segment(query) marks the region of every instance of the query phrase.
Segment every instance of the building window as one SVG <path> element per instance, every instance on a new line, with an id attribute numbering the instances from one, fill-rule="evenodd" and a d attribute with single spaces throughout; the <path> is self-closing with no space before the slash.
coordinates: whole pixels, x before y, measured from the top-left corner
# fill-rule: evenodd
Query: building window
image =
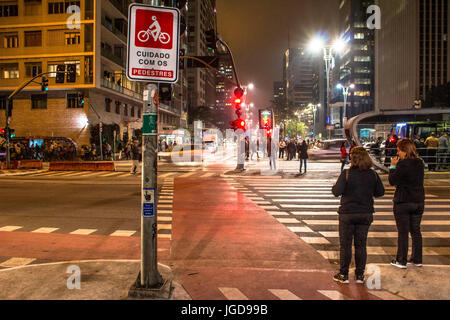
<path id="1" fill-rule="evenodd" d="M 105 111 L 107 112 L 111 112 L 111 99 L 107 98 L 105 98 Z"/>
<path id="2" fill-rule="evenodd" d="M 68 93 L 67 96 L 67 108 L 83 108 L 83 105 L 78 103 L 80 95 L 80 94 L 77 93 L 71 94 Z"/>
<path id="3" fill-rule="evenodd" d="M 142 109 L 138 108 L 138 118 L 141 118 L 141 110 Z"/>
<path id="4" fill-rule="evenodd" d="M 18 5 L 16 4 L 8 5 L 0 5 L 0 17 L 18 16 Z M 17 1 L 14 2 L 17 3 Z"/>
<path id="5" fill-rule="evenodd" d="M 127 104 L 124 104 L 124 115 L 127 116 L 128 116 L 128 108 Z"/>
<path id="6" fill-rule="evenodd" d="M 116 101 L 115 103 L 116 107 L 115 110 L 116 114 L 120 114 L 120 105 L 121 105 L 120 101 Z"/>
<path id="7" fill-rule="evenodd" d="M 80 44 L 80 33 L 78 32 L 66 32 L 65 35 L 65 44 L 68 45 L 75 45 Z"/>
<path id="8" fill-rule="evenodd" d="M 67 71 L 67 65 L 70 64 L 75 64 L 76 66 L 76 72 L 77 76 L 80 76 L 80 61 L 67 61 L 55 62 L 51 61 L 53 62 L 48 62 L 47 69 L 48 72 L 52 72 L 48 75 L 49 78 L 56 77 L 57 66 L 63 64 L 61 65 L 66 65 L 66 67 L 65 71 Z"/>
<path id="9" fill-rule="evenodd" d="M 72 5 L 76 5 L 76 6 L 80 7 L 80 1 L 63 1 L 55 2 L 57 1 L 53 1 L 48 3 L 48 14 L 63 14 L 67 12 L 67 8 Z"/>
<path id="10" fill-rule="evenodd" d="M 355 62 L 369 62 L 371 61 L 371 57 L 369 56 L 355 56 L 354 59 Z"/>
<path id="11" fill-rule="evenodd" d="M 131 117 L 135 117 L 135 111 L 134 106 L 131 106 L 131 111 L 130 109 Z"/>
<path id="12" fill-rule="evenodd" d="M 42 63 L 40 62 L 27 62 L 25 63 L 26 77 L 32 77 L 36 76 L 41 73 L 42 73 Z"/>
<path id="13" fill-rule="evenodd" d="M 354 92 L 354 95 L 357 96 L 370 96 L 370 91 L 358 91 Z"/>
<path id="14" fill-rule="evenodd" d="M 364 39 L 365 37 L 364 33 L 357 33 L 354 35 L 354 39 Z"/>
<path id="15" fill-rule="evenodd" d="M 24 0 L 24 15 L 26 16 L 41 15 L 42 1 L 40 0 Z"/>
<path id="16" fill-rule="evenodd" d="M 40 31 L 26 31 L 24 32 L 25 38 L 25 45 L 26 47 L 37 46 L 41 46 L 42 44 L 42 32 Z"/>
<path id="17" fill-rule="evenodd" d="M 47 109 L 47 95 L 45 94 L 32 94 L 31 97 L 31 108 L 34 109 Z"/>
<path id="18" fill-rule="evenodd" d="M 0 64 L 0 75 L 1 79 L 14 79 L 19 78 L 19 72 L 18 63 L 7 63 L 3 64 Z"/>
<path id="19" fill-rule="evenodd" d="M 1 34 L 1 38 L 3 38 L 3 47 L 6 48 L 17 48 L 18 46 L 18 33 L 16 32 L 16 33 Z"/>

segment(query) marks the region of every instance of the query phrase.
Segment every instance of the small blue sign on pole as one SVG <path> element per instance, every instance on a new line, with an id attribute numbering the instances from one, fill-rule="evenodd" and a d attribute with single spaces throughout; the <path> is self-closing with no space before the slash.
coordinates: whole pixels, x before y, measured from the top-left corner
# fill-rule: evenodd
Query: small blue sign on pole
<path id="1" fill-rule="evenodd" d="M 143 195 L 142 204 L 142 213 L 144 217 L 154 217 L 155 213 L 154 206 L 155 208 L 155 189 L 151 188 L 144 188 L 142 193 Z"/>

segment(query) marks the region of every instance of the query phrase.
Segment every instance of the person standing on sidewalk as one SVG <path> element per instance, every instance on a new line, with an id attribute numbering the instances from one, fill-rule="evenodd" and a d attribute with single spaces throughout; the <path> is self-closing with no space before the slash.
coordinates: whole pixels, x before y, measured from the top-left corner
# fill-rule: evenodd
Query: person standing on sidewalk
<path id="1" fill-rule="evenodd" d="M 279 146 L 279 157 L 280 159 L 284 159 L 285 150 L 286 148 L 286 144 L 284 140 L 281 140 Z"/>
<path id="2" fill-rule="evenodd" d="M 308 153 L 308 146 L 305 140 L 304 140 L 300 146 L 299 149 L 300 168 L 300 174 L 302 174 L 302 170 L 303 164 L 305 169 L 304 174 L 306 174 L 307 170 L 307 159 L 309 158 Z"/>
<path id="3" fill-rule="evenodd" d="M 429 171 L 434 171 L 436 170 L 437 162 L 437 150 L 439 146 L 439 141 L 436 137 L 436 134 L 433 132 L 430 137 L 427 138 L 425 142 L 425 146 L 427 147 L 427 155 L 428 167 Z"/>
<path id="4" fill-rule="evenodd" d="M 438 155 L 438 165 L 437 169 L 446 169 L 447 165 L 447 154 L 449 146 L 449 141 L 447 134 L 444 132 L 442 132 L 438 141 L 439 142 Z"/>
<path id="5" fill-rule="evenodd" d="M 396 188 L 393 201 L 394 205 L 393 209 L 398 232 L 398 247 L 396 259 L 391 262 L 392 265 L 403 269 L 407 268 L 408 241 L 409 233 L 411 233 L 412 243 L 412 253 L 410 263 L 420 267 L 422 266 L 422 237 L 420 227 L 421 222 L 424 211 L 425 196 L 424 185 L 424 162 L 418 157 L 416 148 L 414 144 L 411 140 L 401 139 L 397 145 L 398 157 L 392 159 L 389 174 L 389 183 Z"/>
<path id="6" fill-rule="evenodd" d="M 367 151 L 362 147 L 356 147 L 352 149 L 351 158 L 351 168 L 343 171 L 331 191 L 335 197 L 341 196 L 340 206 L 338 210 L 339 216 L 340 263 L 340 272 L 334 276 L 334 280 L 343 283 L 349 283 L 348 276 L 352 255 L 352 242 L 354 239 L 355 255 L 355 265 L 356 263 L 355 278 L 357 283 L 364 283 L 364 275 L 367 257 L 367 252 L 366 245 L 368 233 L 370 226 L 373 221 L 374 205 L 374 197 L 382 197 L 385 192 L 383 184 L 377 173 L 372 168 L 372 161 Z"/>
<path id="7" fill-rule="evenodd" d="M 139 144 L 138 140 L 134 140 L 131 146 L 131 150 L 132 166 L 130 173 L 133 174 L 135 174 L 139 172 L 139 163 L 141 159 L 141 153 Z"/>
<path id="8" fill-rule="evenodd" d="M 344 170 L 345 166 L 348 162 L 348 155 L 346 147 L 346 143 L 347 142 L 343 141 L 340 149 L 341 155 L 340 159 L 341 161 L 341 173 Z"/>

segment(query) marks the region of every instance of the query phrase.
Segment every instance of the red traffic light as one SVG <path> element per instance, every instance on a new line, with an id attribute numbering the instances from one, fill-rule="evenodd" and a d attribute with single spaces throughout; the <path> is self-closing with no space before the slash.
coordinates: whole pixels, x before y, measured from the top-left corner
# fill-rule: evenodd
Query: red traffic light
<path id="1" fill-rule="evenodd" d="M 246 128 L 245 127 L 245 121 L 241 120 L 243 121 L 240 121 L 239 125 L 240 123 L 240 127 Z"/>
<path id="2" fill-rule="evenodd" d="M 238 99 L 242 98 L 244 94 L 244 90 L 243 89 L 239 87 L 240 88 L 236 88 L 234 92 L 235 97 Z"/>
<path id="3" fill-rule="evenodd" d="M 2 136 L 5 132 L 5 129 L 4 128 L 0 128 L 0 133 Z"/>
<path id="4" fill-rule="evenodd" d="M 240 98 L 236 98 L 235 100 L 235 104 L 240 105 L 242 101 L 241 100 Z"/>

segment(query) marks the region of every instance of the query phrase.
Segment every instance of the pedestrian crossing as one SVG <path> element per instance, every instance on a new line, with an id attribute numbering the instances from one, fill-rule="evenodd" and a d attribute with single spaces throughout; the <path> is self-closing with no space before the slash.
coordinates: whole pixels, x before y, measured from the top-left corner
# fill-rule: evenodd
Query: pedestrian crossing
<path id="1" fill-rule="evenodd" d="M 304 290 L 297 290 L 300 292 L 292 292 L 295 290 L 281 289 L 264 289 L 269 294 L 260 293 L 265 296 L 265 300 L 269 299 L 274 300 L 297 301 L 302 300 L 310 300 L 313 295 L 315 300 L 355 300 L 355 298 L 350 297 L 350 294 L 345 294 L 337 290 L 310 290 L 314 292 L 304 292 Z M 260 298 L 251 296 L 250 297 L 238 288 L 232 287 L 218 287 L 217 289 L 226 300 L 260 300 Z M 380 290 L 370 290 L 369 293 L 374 296 L 373 299 L 390 300 L 404 300 L 403 298 L 386 291 Z"/>
<path id="2" fill-rule="evenodd" d="M 36 178 L 59 178 L 63 179 L 67 178 L 74 179 L 114 178 L 123 178 L 140 177 L 140 174 L 133 175 L 127 171 L 116 171 L 112 172 L 106 171 L 59 171 L 37 170 L 20 170 L 22 171 L 13 170 L 7 171 L 5 170 L 0 172 L 0 177 L 13 177 Z M 190 177 L 193 178 L 212 178 L 220 176 L 220 172 L 208 172 L 202 171 L 196 168 L 190 168 L 185 171 L 158 171 L 158 179 L 175 178 L 175 177 L 186 178 Z"/>
<path id="3" fill-rule="evenodd" d="M 242 193 L 250 200 L 264 209 L 279 222 L 317 250 L 324 257 L 332 263 L 337 264 L 339 257 L 339 226 L 337 210 L 339 206 L 340 199 L 333 196 L 330 190 L 336 180 L 326 179 L 284 179 L 280 177 L 248 177 L 244 176 L 239 178 L 231 177 L 225 177 L 226 181 L 236 190 Z M 425 264 L 442 265 L 450 265 L 450 197 L 443 197 L 427 192 L 426 196 L 425 211 L 422 222 L 423 252 Z M 374 221 L 369 232 L 367 248 L 369 263 L 385 263 L 391 261 L 395 256 L 397 248 L 397 232 L 392 203 L 395 187 L 385 186 L 386 190 L 385 196 L 375 200 L 375 208 Z"/>

